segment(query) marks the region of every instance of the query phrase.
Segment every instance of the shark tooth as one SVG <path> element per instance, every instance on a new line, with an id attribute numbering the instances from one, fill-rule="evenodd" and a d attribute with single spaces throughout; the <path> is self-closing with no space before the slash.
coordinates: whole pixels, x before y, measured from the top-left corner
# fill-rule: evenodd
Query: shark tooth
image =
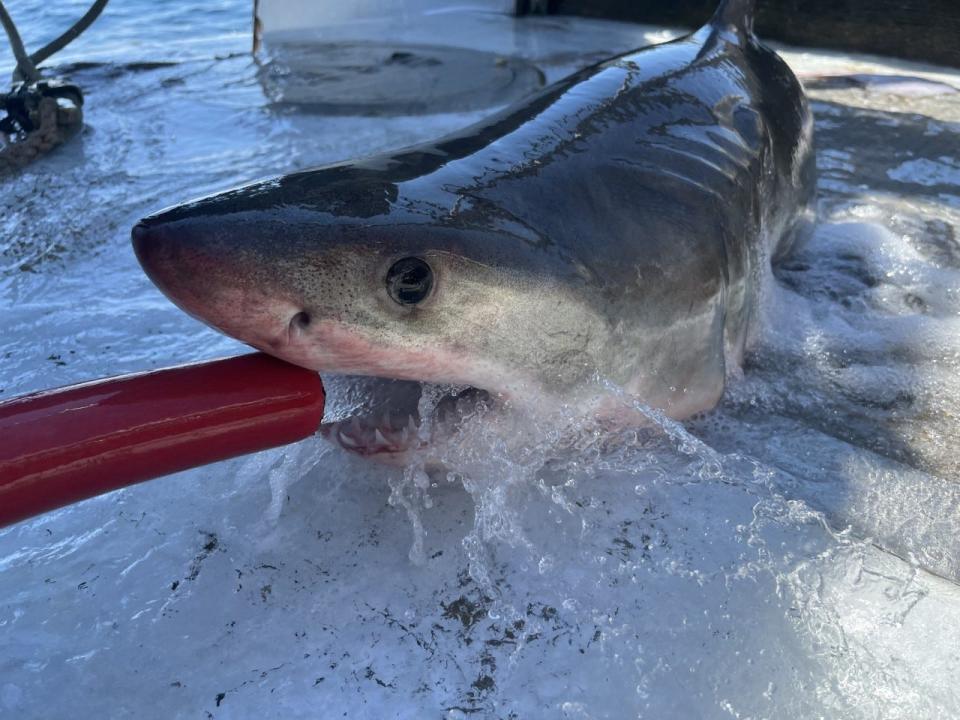
<path id="1" fill-rule="evenodd" d="M 355 440 L 344 432 L 342 429 L 337 432 L 337 437 L 341 444 L 349 448 L 355 448 L 360 447 L 360 443 Z"/>

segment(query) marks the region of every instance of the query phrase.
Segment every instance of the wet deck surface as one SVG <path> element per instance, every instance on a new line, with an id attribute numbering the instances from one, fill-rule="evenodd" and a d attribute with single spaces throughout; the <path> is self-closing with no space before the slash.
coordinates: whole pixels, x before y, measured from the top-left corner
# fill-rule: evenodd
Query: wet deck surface
<path id="1" fill-rule="evenodd" d="M 702 420 L 637 438 L 587 438 L 546 484 L 537 471 L 557 450 L 535 432 L 519 447 L 493 451 L 504 427 L 477 428 L 461 469 L 468 479 L 429 485 L 326 450 L 320 440 L 187 473 L 110 495 L 0 532 L 0 713 L 18 717 L 122 716 L 159 717 L 485 717 L 944 717 L 960 712 L 960 549 L 960 490 L 956 454 L 960 400 L 960 93 L 960 74 L 791 51 L 785 56 L 807 83 L 817 120 L 820 222 L 812 238 L 778 269 L 761 344 L 719 409 Z M 141 274 L 129 246 L 128 229 L 146 211 L 243 181 L 414 142 L 469 123 L 484 110 L 400 117 L 329 116 L 274 109 L 238 33 L 175 46 L 170 64 L 129 65 L 128 61 L 166 59 L 158 44 L 141 50 L 77 50 L 78 60 L 115 55 L 118 63 L 74 68 L 71 76 L 87 90 L 87 127 L 80 139 L 0 187 L 0 398 L 94 377 L 239 352 L 241 347 L 178 312 Z M 583 47 L 579 61 L 568 38 L 602 38 L 603 24 L 540 20 L 565 49 L 539 58 L 553 72 L 596 57 L 596 47 Z M 911 83 L 834 80 L 836 75 L 907 75 Z M 424 563 L 411 564 L 412 516 L 421 524 Z M 228 5 L 210 25 L 213 36 L 244 8 Z M 626 50 L 644 35 L 620 26 L 615 40 Z M 134 17 L 115 18 L 118 49 Z"/>

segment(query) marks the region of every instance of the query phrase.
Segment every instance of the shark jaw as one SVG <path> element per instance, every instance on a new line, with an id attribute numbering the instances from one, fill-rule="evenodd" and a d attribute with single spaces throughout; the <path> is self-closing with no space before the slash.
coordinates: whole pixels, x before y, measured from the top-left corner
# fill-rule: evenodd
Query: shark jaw
<path id="1" fill-rule="evenodd" d="M 432 448 L 455 435 L 464 421 L 503 406 L 512 397 L 525 395 L 530 385 L 480 358 L 442 347 L 390 345 L 372 340 L 364 330 L 329 320 L 307 322 L 295 314 L 286 333 L 263 342 L 248 340 L 256 347 L 291 362 L 323 373 L 331 402 L 320 432 L 325 439 L 353 454 L 392 465 L 406 465 L 416 461 L 428 464 Z"/>
<path id="2" fill-rule="evenodd" d="M 429 465 L 433 449 L 455 435 L 466 420 L 502 407 L 513 397 L 524 396 L 530 385 L 482 360 L 454 350 L 428 346 L 408 347 L 380 343 L 370 339 L 364 330 L 326 319 L 305 324 L 302 318 L 294 316 L 286 333 L 270 338 L 244 338 L 243 333 L 232 332 L 259 349 L 301 366 L 323 373 L 328 393 L 328 411 L 318 433 L 326 440 L 352 454 L 386 464 L 402 466 L 417 462 Z"/>
<path id="3" fill-rule="evenodd" d="M 437 463 L 433 459 L 439 448 L 455 437 L 465 423 L 502 407 L 503 399 L 479 388 L 364 376 L 332 375 L 324 377 L 329 399 L 327 419 L 320 427 L 319 434 L 332 444 L 361 457 L 390 465 L 405 466 L 415 463 L 428 467 Z"/>

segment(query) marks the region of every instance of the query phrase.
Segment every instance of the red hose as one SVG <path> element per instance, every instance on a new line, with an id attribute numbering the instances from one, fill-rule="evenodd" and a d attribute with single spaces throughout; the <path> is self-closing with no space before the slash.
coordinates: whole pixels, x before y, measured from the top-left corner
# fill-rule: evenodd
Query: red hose
<path id="1" fill-rule="evenodd" d="M 0 527 L 95 495 L 166 474 L 303 439 L 316 432 L 322 419 L 325 396 L 318 374 L 258 353 L 232 358 L 101 380 L 18 397 L 0 403 Z"/>

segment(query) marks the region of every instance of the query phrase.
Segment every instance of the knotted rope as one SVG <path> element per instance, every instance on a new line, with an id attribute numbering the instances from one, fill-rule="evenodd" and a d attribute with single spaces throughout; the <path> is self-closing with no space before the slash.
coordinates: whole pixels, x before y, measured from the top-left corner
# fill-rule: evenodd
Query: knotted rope
<path id="1" fill-rule="evenodd" d="M 33 54 L 28 54 L 13 20 L 0 0 L 0 22 L 9 40 L 17 65 L 13 74 L 14 86 L 10 93 L 0 95 L 0 109 L 5 115 L 0 121 L 0 176 L 22 168 L 34 159 L 58 146 L 74 135 L 82 124 L 82 93 L 77 86 L 42 80 L 38 65 L 71 42 L 93 23 L 107 4 L 108 0 L 96 0 L 88 10 L 71 28 Z"/>
<path id="2" fill-rule="evenodd" d="M 0 108 L 6 108 L 9 115 L 0 122 L 0 129 L 7 141 L 0 145 L 0 178 L 24 167 L 33 160 L 58 146 L 74 135 L 82 126 L 82 96 L 75 86 L 55 84 L 41 81 L 30 85 L 21 84 L 8 94 L 0 97 Z"/>

